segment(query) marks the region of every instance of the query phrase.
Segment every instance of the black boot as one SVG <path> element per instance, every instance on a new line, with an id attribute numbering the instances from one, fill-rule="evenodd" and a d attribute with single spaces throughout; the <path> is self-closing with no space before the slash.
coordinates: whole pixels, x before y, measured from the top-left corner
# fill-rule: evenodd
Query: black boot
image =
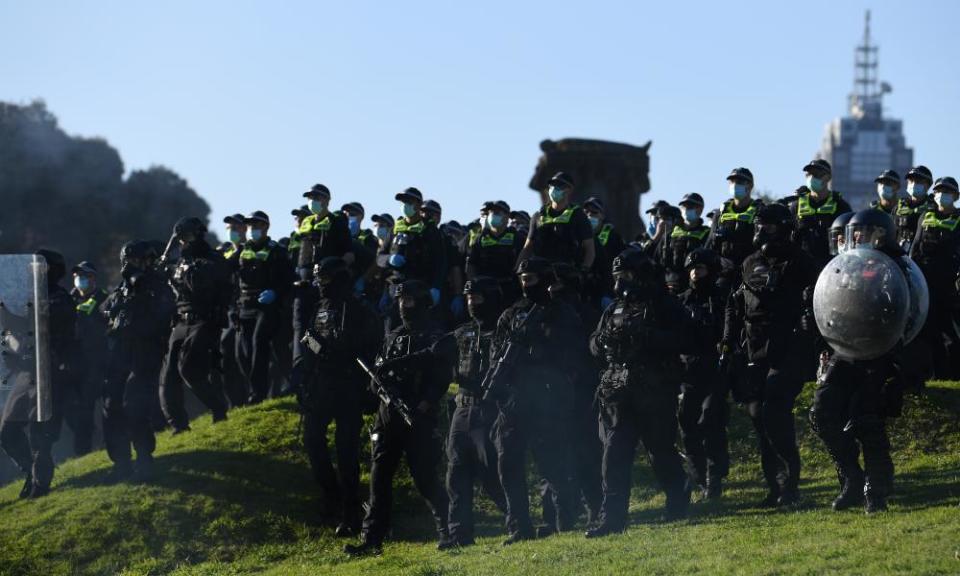
<path id="1" fill-rule="evenodd" d="M 783 507 L 796 506 L 800 501 L 800 493 L 798 488 L 793 487 L 791 488 L 785 488 L 777 500 L 777 506 Z"/>
<path id="2" fill-rule="evenodd" d="M 863 504 L 863 483 L 857 483 L 853 478 L 846 478 L 844 482 L 843 487 L 840 493 L 832 503 L 832 509 L 839 512 Z"/>
<path id="3" fill-rule="evenodd" d="M 356 557 L 368 555 L 379 555 L 382 551 L 382 543 L 378 540 L 372 538 L 365 534 L 361 536 L 359 544 L 347 544 L 343 549 L 345 553 L 351 556 Z"/>
<path id="4" fill-rule="evenodd" d="M 864 510 L 866 514 L 870 515 L 886 511 L 887 507 L 886 496 L 866 494 Z"/>
<path id="5" fill-rule="evenodd" d="M 103 479 L 103 484 L 108 485 L 113 485 L 127 480 L 133 472 L 131 464 L 128 461 L 123 463 L 115 463 L 112 469 Z"/>
<path id="6" fill-rule="evenodd" d="M 33 479 L 32 475 L 28 474 L 25 479 L 24 484 L 20 492 L 18 497 L 21 499 L 25 499 L 29 497 L 33 487 Z"/>
<path id="7" fill-rule="evenodd" d="M 780 491 L 778 490 L 770 489 L 766 495 L 762 500 L 758 502 L 757 507 L 764 508 L 773 508 L 778 505 L 778 501 L 780 497 Z"/>
<path id="8" fill-rule="evenodd" d="M 625 527 L 617 527 L 606 524 L 602 524 L 590 529 L 585 532 L 585 537 L 589 539 L 597 538 L 607 536 L 607 535 L 623 533 L 625 531 Z"/>
<path id="9" fill-rule="evenodd" d="M 715 501 L 720 499 L 723 493 L 722 478 L 720 477 L 708 477 L 706 489 L 703 494 L 704 499 L 708 501 Z"/>
<path id="10" fill-rule="evenodd" d="M 507 539 L 503 541 L 502 546 L 509 546 L 521 542 L 535 539 L 535 535 L 531 533 L 523 532 L 515 532 L 517 533 L 510 534 Z"/>

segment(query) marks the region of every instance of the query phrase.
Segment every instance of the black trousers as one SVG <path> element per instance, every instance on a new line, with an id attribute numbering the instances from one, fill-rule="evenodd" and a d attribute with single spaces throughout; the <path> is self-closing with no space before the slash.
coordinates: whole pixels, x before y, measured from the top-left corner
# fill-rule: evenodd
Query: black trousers
<path id="1" fill-rule="evenodd" d="M 493 427 L 493 437 L 497 453 L 498 471 L 506 502 L 506 528 L 511 536 L 531 537 L 534 532 L 530 517 L 526 462 L 526 451 L 530 449 L 542 480 L 540 484 L 541 499 L 549 498 L 552 505 L 552 516 L 544 519 L 555 531 L 565 531 L 573 528 L 572 521 L 566 513 L 574 508 L 572 504 L 573 493 L 570 479 L 570 423 L 573 413 L 571 396 L 573 391 L 547 390 L 535 385 L 549 382 L 563 387 L 564 375 L 545 371 L 518 373 L 515 381 L 523 383 L 524 390 L 512 389 L 505 400 L 498 402 L 498 415 Z"/>
<path id="2" fill-rule="evenodd" d="M 601 402 L 601 427 L 604 447 L 602 466 L 604 499 L 600 519 L 602 524 L 616 530 L 624 529 L 628 523 L 628 515 L 632 470 L 638 442 L 642 442 L 657 481 L 666 494 L 668 512 L 685 513 L 690 496 L 686 489 L 686 478 L 680 454 L 676 446 L 677 422 L 676 416 L 677 404 L 675 389 L 665 386 L 649 389 L 627 386 L 614 388 L 602 387 L 599 394 Z"/>
<path id="3" fill-rule="evenodd" d="M 296 390 L 302 386 L 305 375 L 303 361 L 306 347 L 301 342 L 307 330 L 312 324 L 318 296 L 316 289 L 312 287 L 297 287 L 294 294 L 293 307 L 293 319 L 292 364 L 290 380 L 291 387 Z"/>
<path id="4" fill-rule="evenodd" d="M 93 446 L 95 399 L 89 395 L 89 391 L 95 384 L 88 381 L 83 380 L 75 382 L 79 389 L 72 391 L 64 406 L 64 421 L 73 433 L 73 447 L 74 455 L 81 456 L 90 452 Z"/>
<path id="5" fill-rule="evenodd" d="M 219 370 L 214 370 L 214 379 L 222 382 L 221 386 L 231 406 L 241 406 L 246 404 L 251 394 L 250 385 L 246 376 L 241 372 L 237 357 L 237 349 L 239 345 L 238 326 L 239 321 L 234 315 L 226 328 L 221 331 L 219 343 Z"/>
<path id="6" fill-rule="evenodd" d="M 390 530 L 393 499 L 393 480 L 401 460 L 405 457 L 416 489 L 425 500 L 436 524 L 440 538 L 446 537 L 448 522 L 448 502 L 447 495 L 439 479 L 437 468 L 442 458 L 442 450 L 437 433 L 437 420 L 435 416 L 418 414 L 411 428 L 390 409 L 381 404 L 377 413 L 371 436 L 372 442 L 369 507 L 363 522 L 362 530 L 367 542 L 382 542 Z"/>
<path id="7" fill-rule="evenodd" d="M 112 351 L 107 384 L 103 399 L 103 417 L 104 439 L 108 456 L 119 467 L 128 468 L 132 457 L 131 444 L 136 452 L 138 462 L 149 462 L 157 445 L 151 420 L 155 376 L 160 369 L 161 361 L 156 344 L 134 339 L 127 339 L 116 342 L 116 348 Z"/>
<path id="8" fill-rule="evenodd" d="M 161 405 L 168 422 L 176 431 L 188 428 L 188 416 L 185 409 L 183 388 L 184 382 L 197 397 L 213 414 L 214 418 L 222 418 L 227 411 L 222 389 L 211 376 L 215 354 L 214 350 L 219 344 L 219 328 L 207 321 L 188 323 L 181 321 L 174 328 L 170 337 L 167 353 L 162 366 L 160 387 Z"/>
<path id="9" fill-rule="evenodd" d="M 448 465 L 446 476 L 446 487 L 449 500 L 449 530 L 451 538 L 461 542 L 472 542 L 474 538 L 474 526 L 473 509 L 475 480 L 479 480 L 486 494 L 502 512 L 506 512 L 506 504 L 497 470 L 497 456 L 496 449 L 490 437 L 490 429 L 492 406 L 481 406 L 478 398 L 460 393 L 457 398 L 457 404 L 452 414 L 446 449 Z"/>
<path id="10" fill-rule="evenodd" d="M 49 488 L 54 474 L 54 463 L 52 455 L 52 447 L 59 437 L 61 425 L 61 419 L 56 413 L 51 420 L 43 422 L 29 421 L 15 421 L 5 420 L 0 423 L 0 446 L 28 478 L 32 478 L 33 485 L 44 489 Z"/>
<path id="11" fill-rule="evenodd" d="M 702 487 L 708 482 L 725 478 L 729 471 L 729 458 L 727 432 L 727 425 L 729 418 L 729 409 L 725 380 L 721 378 L 718 370 L 707 365 L 693 365 L 684 369 L 678 413 L 678 419 L 684 452 L 693 473 L 695 482 Z"/>
<path id="12" fill-rule="evenodd" d="M 811 423 L 834 461 L 842 491 L 863 491 L 864 495 L 885 497 L 892 491 L 894 470 L 882 407 L 882 391 L 890 370 L 881 361 L 866 363 L 854 363 L 833 356 L 818 383 L 810 416 Z M 859 463 L 861 448 L 864 462 L 863 469 Z"/>
<path id="13" fill-rule="evenodd" d="M 355 529 L 360 525 L 360 449 L 362 422 L 362 411 L 359 395 L 359 382 L 351 382 L 358 388 L 354 390 L 344 389 L 325 394 L 322 398 L 302 398 L 301 402 L 305 405 L 303 439 L 314 477 L 324 493 L 327 502 L 340 506 L 341 522 Z M 330 424 L 336 422 L 334 441 L 336 456 L 336 468 L 331 455 L 327 434 Z"/>
<path id="14" fill-rule="evenodd" d="M 796 398 L 802 389 L 803 382 L 794 362 L 786 362 L 781 365 L 772 365 L 766 361 L 759 361 L 747 367 L 750 390 L 744 400 L 758 438 L 762 471 L 770 492 L 777 494 L 798 489 L 801 463 L 796 437 L 796 431 L 793 411 Z"/>
<path id="15" fill-rule="evenodd" d="M 239 319 L 236 352 L 237 361 L 243 374 L 250 384 L 251 392 L 250 400 L 254 402 L 263 401 L 270 393 L 270 368 L 273 351 L 273 339 L 277 333 L 280 320 L 279 309 L 273 308 L 254 310 L 241 310 Z"/>

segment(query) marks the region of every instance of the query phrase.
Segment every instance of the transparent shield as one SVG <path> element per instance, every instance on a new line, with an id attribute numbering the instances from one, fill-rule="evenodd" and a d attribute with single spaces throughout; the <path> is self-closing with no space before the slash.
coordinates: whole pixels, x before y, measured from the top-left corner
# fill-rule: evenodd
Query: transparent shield
<path id="1" fill-rule="evenodd" d="M 904 344 L 908 344 L 917 337 L 924 325 L 929 312 L 929 291 L 924 275 L 915 262 L 907 256 L 900 257 L 900 263 L 904 271 L 910 293 L 910 304 L 908 317 L 903 336 Z"/>
<path id="2" fill-rule="evenodd" d="M 34 255 L 0 255 L 0 413 L 3 419 L 13 421 L 48 420 L 52 415 L 52 400 L 48 342 L 48 306 L 46 273 L 47 267 L 43 257 Z"/>
<path id="3" fill-rule="evenodd" d="M 858 248 L 848 250 L 833 258 L 820 274 L 814 292 L 814 312 L 818 328 L 826 341 L 839 356 L 855 360 L 868 360 L 878 358 L 892 349 L 904 334 L 910 306 L 910 292 L 905 275 L 897 263 L 883 253 L 872 249 Z"/>

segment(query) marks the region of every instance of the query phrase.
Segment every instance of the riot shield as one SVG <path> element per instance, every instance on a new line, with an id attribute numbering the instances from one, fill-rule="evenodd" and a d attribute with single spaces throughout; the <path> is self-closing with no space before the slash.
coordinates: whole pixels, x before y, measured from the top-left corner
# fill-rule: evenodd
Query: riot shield
<path id="1" fill-rule="evenodd" d="M 910 305 L 908 317 L 903 336 L 904 344 L 908 344 L 917 337 L 925 324 L 929 309 L 929 291 L 924 275 L 915 262 L 907 256 L 902 256 L 899 260 L 905 275 L 910 293 Z"/>
<path id="2" fill-rule="evenodd" d="M 47 264 L 41 255 L 0 255 L 0 416 L 0 420 L 21 421 L 45 421 L 52 417 L 52 396 L 48 341 L 48 324 Z"/>

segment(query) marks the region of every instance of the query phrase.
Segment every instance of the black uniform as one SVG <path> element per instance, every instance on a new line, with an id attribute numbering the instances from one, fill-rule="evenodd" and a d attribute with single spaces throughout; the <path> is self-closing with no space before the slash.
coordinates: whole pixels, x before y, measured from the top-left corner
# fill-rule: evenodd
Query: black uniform
<path id="1" fill-rule="evenodd" d="M 161 373 L 160 391 L 162 408 L 170 426 L 177 432 L 189 429 L 183 394 L 184 382 L 211 412 L 215 421 L 226 418 L 226 406 L 222 388 L 218 387 L 211 374 L 221 331 L 226 319 L 227 302 L 232 291 L 223 259 L 201 238 L 191 243 L 181 251 L 181 257 L 169 282 L 175 294 L 176 323 L 171 334 Z"/>
<path id="2" fill-rule="evenodd" d="M 124 267 L 122 282 L 102 306 L 101 310 L 109 322 L 107 375 L 103 392 L 103 417 L 104 439 L 108 455 L 120 477 L 131 471 L 131 442 L 137 454 L 137 471 L 142 474 L 148 474 L 156 443 L 151 418 L 151 410 L 156 392 L 156 376 L 160 370 L 171 318 L 174 311 L 173 295 L 164 278 L 154 271 Z"/>
<path id="3" fill-rule="evenodd" d="M 106 321 L 99 312 L 99 308 L 108 295 L 103 289 L 97 289 L 91 294 L 85 296 L 76 288 L 70 292 L 76 306 L 78 343 L 79 348 L 75 352 L 78 360 L 75 372 L 75 380 L 65 399 L 64 418 L 74 435 L 74 453 L 79 456 L 91 452 L 94 429 L 94 406 L 101 389 L 106 358 Z"/>
<path id="4" fill-rule="evenodd" d="M 666 271 L 678 274 L 681 292 L 687 288 L 688 278 L 684 268 L 687 256 L 696 249 L 704 246 L 707 242 L 711 229 L 705 225 L 702 219 L 695 224 L 684 222 L 675 225 L 670 234 L 662 237 L 654 250 L 654 258 Z"/>
<path id="5" fill-rule="evenodd" d="M 519 298 L 520 290 L 515 273 L 516 263 L 525 238 L 513 228 L 508 227 L 499 235 L 495 235 L 491 229 L 471 230 L 467 239 L 466 252 L 466 279 L 472 279 L 482 276 L 494 278 L 499 282 L 505 303 L 509 306 Z"/>
<path id="6" fill-rule="evenodd" d="M 544 291 L 531 300 L 529 294 L 507 309 L 499 319 L 493 345 L 496 359 L 500 357 L 508 340 L 520 349 L 514 365 L 504 377 L 507 381 L 493 396 L 497 401 L 498 415 L 492 429 L 498 456 L 498 469 L 507 504 L 506 525 L 511 541 L 533 538 L 534 534 L 529 514 L 529 502 L 526 473 L 526 450 L 531 449 L 542 479 L 541 492 L 552 499 L 554 518 L 546 518 L 548 532 L 570 530 L 574 519 L 566 515 L 573 509 L 568 455 L 570 431 L 566 425 L 573 416 L 574 376 L 580 368 L 576 364 L 585 335 L 576 311 L 563 301 L 549 299 Z"/>
<path id="7" fill-rule="evenodd" d="M 918 200 L 911 197 L 900 199 L 895 214 L 895 220 L 897 231 L 897 238 L 899 246 L 905 251 L 909 253 L 914 240 L 919 223 L 927 211 L 932 210 L 936 210 L 936 206 L 933 202 L 932 197 L 928 197 Z"/>
<path id="8" fill-rule="evenodd" d="M 223 389 L 231 406 L 241 406 L 247 403 L 250 393 L 250 384 L 245 375 L 241 372 L 237 357 L 239 321 L 237 306 L 237 301 L 239 297 L 237 274 L 242 246 L 226 243 L 218 249 L 224 258 L 231 279 L 230 283 L 233 289 L 227 312 L 227 326 L 221 331 L 219 343 L 219 365 L 212 375 L 214 379 L 220 381 L 220 385 Z"/>
<path id="9" fill-rule="evenodd" d="M 602 302 L 610 302 L 604 299 L 612 299 L 613 293 L 613 283 L 611 271 L 611 265 L 614 258 L 623 251 L 626 245 L 621 235 L 611 223 L 604 223 L 599 228 L 594 237 L 594 241 L 596 249 L 596 256 L 591 267 L 590 280 L 587 285 L 587 300 L 596 307 L 602 308 Z"/>
<path id="10" fill-rule="evenodd" d="M 739 382 L 741 390 L 735 390 L 735 398 L 746 404 L 758 436 L 762 468 L 770 493 L 763 504 L 793 503 L 797 500 L 800 471 L 800 455 L 797 447 L 793 411 L 794 402 L 803 385 L 802 372 L 812 360 L 807 353 L 796 353 L 796 349 L 807 350 L 805 342 L 811 336 L 800 328 L 802 315 L 810 316 L 811 295 L 818 273 L 815 265 L 808 255 L 785 240 L 774 250 L 758 250 L 745 260 L 742 267 L 743 284 L 731 295 L 726 308 L 724 343 L 739 342 L 742 326 L 746 331 L 746 352 L 749 363 L 746 382 Z"/>
<path id="11" fill-rule="evenodd" d="M 324 491 L 326 501 L 335 509 L 329 511 L 339 514 L 340 525 L 337 532 L 339 536 L 354 534 L 360 529 L 359 466 L 362 419 L 362 400 L 365 393 L 366 378 L 355 362 L 356 358 L 369 358 L 378 348 L 382 334 L 380 322 L 373 310 L 353 295 L 350 275 L 343 260 L 331 258 L 331 262 L 324 261 L 320 266 L 332 269 L 329 273 L 334 282 L 321 285 L 321 297 L 318 303 L 314 323 L 308 333 L 307 351 L 304 358 L 305 368 L 304 384 L 298 395 L 304 414 L 303 440 L 315 479 Z M 327 441 L 327 434 L 330 424 L 335 421 L 336 467 L 334 467 Z M 320 271 L 325 277 L 328 272 Z"/>
<path id="12" fill-rule="evenodd" d="M 732 262 L 733 266 L 729 268 L 725 267 L 721 279 L 723 284 L 733 290 L 739 285 L 741 268 L 743 262 L 755 249 L 753 245 L 754 229 L 754 222 L 757 212 L 764 204 L 760 201 L 755 199 L 745 208 L 736 207 L 733 200 L 726 200 L 711 224 L 711 231 L 705 246 L 717 253 L 723 258 Z"/>
<path id="13" fill-rule="evenodd" d="M 572 204 L 560 211 L 556 211 L 549 204 L 543 207 L 532 216 L 530 227 L 529 236 L 533 243 L 532 255 L 556 262 L 565 262 L 579 267 L 581 256 L 581 247 L 583 243 L 593 238 L 593 231 L 588 218 L 580 205 Z"/>
<path id="14" fill-rule="evenodd" d="M 236 356 L 241 370 L 250 383 L 251 389 L 250 402 L 256 403 L 267 397 L 270 390 L 270 366 L 273 349 L 273 340 L 285 318 L 281 317 L 283 300 L 293 280 L 283 249 L 267 236 L 258 242 L 248 241 L 240 252 L 237 274 L 239 293 L 238 304 L 238 334 Z M 269 291 L 273 293 L 273 302 L 260 303 L 259 298 Z"/>
<path id="15" fill-rule="evenodd" d="M 413 223 L 407 217 L 398 217 L 395 221 L 391 242 L 381 247 L 379 262 L 385 267 L 389 267 L 392 271 L 387 280 L 386 289 L 379 307 L 386 317 L 385 326 L 387 331 L 392 330 L 400 321 L 395 299 L 397 287 L 403 282 L 409 280 L 417 280 L 425 283 L 429 288 L 442 292 L 447 276 L 446 244 L 437 226 L 431 222 L 422 218 Z"/>
<path id="16" fill-rule="evenodd" d="M 837 216 L 852 211 L 850 206 L 837 191 L 830 191 L 826 198 L 820 202 L 816 202 L 809 193 L 799 196 L 789 203 L 788 207 L 796 219 L 794 239 L 798 246 L 812 258 L 818 269 L 822 269 L 831 258 L 828 235 L 831 226 Z"/>

